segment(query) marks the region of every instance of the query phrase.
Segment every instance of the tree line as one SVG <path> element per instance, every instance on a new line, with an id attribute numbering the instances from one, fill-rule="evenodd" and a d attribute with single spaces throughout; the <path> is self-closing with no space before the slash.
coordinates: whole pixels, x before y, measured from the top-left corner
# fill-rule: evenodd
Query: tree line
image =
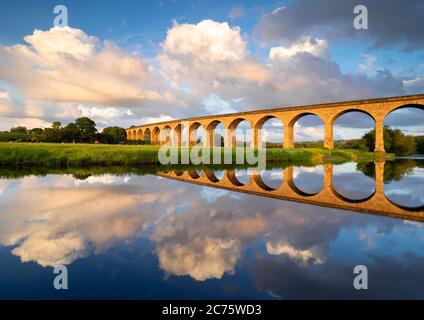
<path id="1" fill-rule="evenodd" d="M 28 129 L 24 126 L 20 126 L 12 128 L 8 131 L 0 133 L 0 141 L 42 142 L 67 143 L 93 143 L 116 144 L 126 143 L 126 133 L 124 128 L 116 126 L 104 128 L 101 132 L 98 132 L 95 121 L 87 117 L 81 117 L 63 127 L 59 121 L 54 122 L 50 128 L 38 128 Z"/>
<path id="2" fill-rule="evenodd" d="M 95 121 L 87 117 L 81 117 L 63 127 L 59 121 L 54 122 L 50 128 L 38 128 L 28 129 L 22 126 L 15 127 L 7 131 L 0 133 L 0 141 L 43 142 L 68 143 L 88 143 L 121 144 L 127 143 L 136 144 L 143 144 L 146 142 L 140 141 L 127 141 L 125 129 L 117 126 L 104 128 L 101 132 L 98 132 Z M 424 136 L 411 136 L 403 134 L 400 129 L 395 129 L 385 126 L 384 131 L 384 143 L 386 152 L 393 153 L 397 155 L 405 155 L 424 154 Z M 375 145 L 375 128 L 365 134 L 362 138 L 358 139 L 335 141 L 335 148 L 357 149 L 363 151 L 374 151 Z M 316 141 L 312 142 L 301 142 L 295 143 L 295 147 L 322 147 L 322 141 Z M 267 142 L 266 147 L 282 147 L 282 143 L 277 143 Z M 220 134 L 215 134 L 215 141 L 220 141 L 223 146 L 223 138 Z"/>
<path id="3" fill-rule="evenodd" d="M 414 168 L 423 168 L 424 166 L 420 161 L 416 161 L 412 159 L 400 159 L 394 163 L 390 161 L 386 162 L 384 172 L 384 177 L 383 177 L 385 184 L 393 181 L 399 181 L 406 175 L 413 173 Z M 356 168 L 361 171 L 367 176 L 375 180 L 375 167 L 374 163 L 370 162 L 358 162 Z"/>
<path id="4" fill-rule="evenodd" d="M 384 131 L 384 139 L 385 151 L 389 153 L 393 153 L 400 156 L 403 156 L 419 154 L 424 154 L 424 136 L 415 136 L 405 135 L 400 129 L 393 129 L 388 126 L 385 126 Z M 373 152 L 375 148 L 375 128 L 365 134 L 360 139 L 340 140 L 335 140 L 334 143 L 335 148 L 344 149 L 355 149 L 366 152 Z M 322 148 L 323 144 L 323 141 L 310 141 L 306 142 L 299 142 L 295 143 L 295 147 L 304 148 Z M 282 143 L 267 143 L 267 147 L 282 147 Z"/>

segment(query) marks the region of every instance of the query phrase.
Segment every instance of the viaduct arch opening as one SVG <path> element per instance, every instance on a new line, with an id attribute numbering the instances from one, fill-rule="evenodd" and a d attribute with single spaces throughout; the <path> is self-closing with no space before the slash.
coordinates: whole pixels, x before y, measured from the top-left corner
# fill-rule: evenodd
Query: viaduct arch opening
<path id="1" fill-rule="evenodd" d="M 392 139 L 385 139 L 385 144 L 386 152 L 393 152 L 396 150 L 400 155 L 404 156 L 420 154 L 424 154 L 424 105 L 418 104 L 405 104 L 393 109 L 388 113 L 386 115 L 384 119 L 384 124 L 385 128 L 384 133 L 386 135 L 390 135 Z M 405 137 L 401 137 L 403 133 Z"/>
<path id="2" fill-rule="evenodd" d="M 227 146 L 234 148 L 239 147 L 243 147 L 247 146 L 250 147 L 251 135 L 251 125 L 247 119 L 239 117 L 235 119 L 229 124 L 227 132 Z"/>
<path id="3" fill-rule="evenodd" d="M 333 129 L 334 146 L 337 148 L 346 149 L 358 149 L 362 151 L 369 151 L 366 144 L 363 139 L 364 135 L 375 130 L 375 120 L 372 115 L 365 111 L 357 109 L 347 109 L 337 114 L 333 117 L 331 125 Z M 374 151 L 374 149 L 370 150 L 370 151 Z"/>
<path id="4" fill-rule="evenodd" d="M 151 132 L 149 128 L 146 128 L 144 131 L 143 140 L 148 143 L 151 143 Z"/>
<path id="5" fill-rule="evenodd" d="M 293 169 L 293 177 L 285 177 L 288 181 L 291 186 L 298 194 L 306 196 L 312 196 L 317 194 L 321 192 L 324 187 L 324 169 L 323 165 L 320 165 L 312 168 L 306 167 L 297 167 Z"/>
<path id="6" fill-rule="evenodd" d="M 185 128 L 181 123 L 179 123 L 173 128 L 172 133 L 172 145 L 181 147 L 183 144 L 185 140 L 184 137 L 186 129 Z"/>
<path id="7" fill-rule="evenodd" d="M 320 148 L 324 146 L 324 123 L 321 117 L 317 114 L 309 112 L 305 112 L 298 115 L 293 118 L 289 123 L 289 127 L 293 129 L 293 133 L 292 140 L 293 138 L 294 147 L 320 147 Z M 291 140 L 288 136 L 287 138 Z"/>
<path id="8" fill-rule="evenodd" d="M 220 121 L 218 120 L 214 120 L 208 124 L 205 131 L 205 136 L 206 146 L 217 147 L 224 147 L 225 145 L 225 136 L 226 132 L 224 124 Z"/>
<path id="9" fill-rule="evenodd" d="M 199 145 L 203 145 L 204 141 L 204 129 L 201 123 L 197 122 L 193 122 L 195 123 L 190 124 L 189 131 L 189 141 L 188 145 L 191 146 Z"/>
<path id="10" fill-rule="evenodd" d="M 162 136 L 161 139 L 162 143 L 167 144 L 171 144 L 172 131 L 171 126 L 167 125 L 163 128 L 162 132 Z"/>
<path id="11" fill-rule="evenodd" d="M 152 144 L 160 144 L 160 136 L 161 132 L 159 128 L 160 127 L 155 127 L 152 132 L 151 139 Z"/>
<path id="12" fill-rule="evenodd" d="M 339 165 L 333 166 L 332 189 L 333 193 L 340 199 L 346 202 L 355 203 L 363 202 L 371 198 L 376 191 L 375 180 L 357 169 L 358 164 L 351 162 Z"/>
<path id="13" fill-rule="evenodd" d="M 255 133 L 259 140 L 254 142 L 258 147 L 267 148 L 283 148 L 284 142 L 284 126 L 282 122 L 278 117 L 273 115 L 269 115 L 264 117 L 257 122 L 255 128 L 254 127 Z"/>
<path id="14" fill-rule="evenodd" d="M 261 171 L 260 173 L 261 183 L 269 190 L 275 190 L 279 188 L 283 183 L 284 175 L 284 169 L 280 168 L 273 168 L 273 169 Z"/>
<path id="15" fill-rule="evenodd" d="M 137 131 L 137 138 L 135 139 L 140 140 L 144 140 L 143 131 L 144 130 L 140 129 Z"/>

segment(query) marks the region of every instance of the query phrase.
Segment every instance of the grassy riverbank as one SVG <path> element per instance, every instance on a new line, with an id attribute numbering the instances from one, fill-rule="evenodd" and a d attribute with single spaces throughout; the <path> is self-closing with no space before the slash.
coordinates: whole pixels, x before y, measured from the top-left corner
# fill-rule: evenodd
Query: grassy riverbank
<path id="1" fill-rule="evenodd" d="M 159 147 L 148 145 L 143 146 L 131 145 L 109 145 L 75 144 L 33 143 L 0 143 L 0 166 L 5 167 L 21 167 L 32 166 L 63 167 L 104 166 L 120 165 L 125 166 L 154 165 L 159 164 L 158 155 Z M 374 153 L 364 152 L 356 150 L 335 150 L 331 151 L 317 148 L 307 149 L 302 148 L 285 150 L 281 149 L 267 149 L 267 163 L 286 162 L 311 162 L 332 161 L 336 162 L 353 161 L 370 161 L 374 159 Z M 179 149 L 180 153 L 186 151 L 186 149 Z M 227 150 L 226 152 L 236 152 Z"/>

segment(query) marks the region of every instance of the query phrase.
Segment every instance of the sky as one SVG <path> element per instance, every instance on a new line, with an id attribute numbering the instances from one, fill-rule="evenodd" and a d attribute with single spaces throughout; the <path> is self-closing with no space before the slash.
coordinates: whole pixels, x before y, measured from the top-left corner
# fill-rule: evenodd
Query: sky
<path id="1" fill-rule="evenodd" d="M 424 19 L 424 1 L 366 0 L 360 2 L 368 8 L 368 30 L 356 30 L 353 26 L 355 1 L 306 0 L 276 1 L 189 1 L 175 0 L 153 1 L 48 1 L 3 0 L 0 5 L 0 131 L 20 124 L 29 128 L 50 126 L 53 121 L 60 121 L 65 125 L 80 116 L 87 116 L 96 121 L 98 128 L 117 125 L 122 127 L 185 117 L 306 104 L 424 93 Z M 374 125 L 365 115 L 351 113 L 337 120 L 335 138 L 357 138 Z M 424 111 L 415 109 L 407 109 L 394 112 L 387 120 L 388 125 L 399 127 L 408 134 L 423 134 Z M 321 138 L 323 129 L 319 119 L 301 119 L 296 135 L 301 141 Z M 54 27 L 55 5 L 65 5 L 68 11 L 68 26 Z M 278 124 L 269 122 L 268 128 L 277 128 Z"/>

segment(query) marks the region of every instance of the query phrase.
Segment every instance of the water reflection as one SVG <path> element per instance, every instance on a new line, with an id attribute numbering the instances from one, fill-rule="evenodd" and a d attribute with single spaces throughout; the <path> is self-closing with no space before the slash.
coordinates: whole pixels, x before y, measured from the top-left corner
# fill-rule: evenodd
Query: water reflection
<path id="1" fill-rule="evenodd" d="M 363 172 L 355 170 L 357 165 L 354 163 L 347 163 L 341 165 L 335 166 L 334 171 L 333 185 L 336 191 L 341 195 L 346 198 L 359 201 L 364 200 L 370 197 L 374 194 L 375 190 L 375 181 L 370 177 L 364 174 Z"/>
<path id="2" fill-rule="evenodd" d="M 273 169 L 261 171 L 261 177 L 264 184 L 269 188 L 274 190 L 278 188 L 282 185 L 283 179 L 283 172 L 281 169 L 277 169 L 273 168 Z"/>
<path id="3" fill-rule="evenodd" d="M 324 186 L 323 182 L 324 172 L 324 167 L 321 165 L 314 167 L 298 167 L 294 168 L 293 173 L 294 184 L 296 188 L 300 190 L 302 194 L 307 195 L 311 195 L 318 194 L 322 190 Z"/>
<path id="4" fill-rule="evenodd" d="M 288 167 L 284 168 L 283 181 L 278 188 L 271 188 L 262 180 L 263 173 L 252 170 L 224 170 L 222 179 L 217 179 L 213 171 L 206 171 L 202 173 L 196 173 L 195 178 L 190 171 L 184 172 L 177 171 L 173 172 L 159 172 L 159 176 L 186 182 L 200 184 L 210 187 L 218 188 L 292 201 L 305 202 L 310 204 L 330 207 L 361 212 L 366 212 L 390 216 L 396 216 L 401 218 L 422 221 L 424 220 L 424 205 L 414 206 L 413 200 L 407 205 L 398 204 L 387 197 L 384 192 L 384 179 L 389 176 L 388 181 L 392 181 L 389 175 L 385 175 L 385 162 L 376 162 L 371 164 L 375 170 L 371 170 L 369 164 L 357 166 L 363 173 L 355 171 L 353 164 L 339 165 L 338 174 L 334 175 L 334 166 L 330 163 L 320 166 L 305 168 Z M 367 176 L 371 172 L 374 176 L 374 183 Z M 411 173 L 409 166 L 405 172 Z M 332 183 L 335 177 L 337 183 Z M 302 188 L 309 190 L 306 193 Z M 403 189 L 403 193 L 408 192 Z M 339 186 L 336 185 L 339 180 Z M 346 189 L 346 181 L 348 186 Z"/>
<path id="5" fill-rule="evenodd" d="M 56 297 L 57 293 L 46 289 L 40 284 L 39 275 L 45 268 L 60 264 L 68 265 L 72 278 L 79 285 L 71 286 L 67 297 L 164 298 L 217 298 L 400 297 L 423 297 L 420 282 L 423 278 L 424 254 L 423 246 L 424 230 L 421 223 L 317 206 L 271 198 L 258 197 L 250 194 L 202 185 L 202 177 L 225 182 L 228 177 L 240 178 L 240 174 L 228 175 L 228 171 L 196 171 L 173 172 L 178 179 L 191 179 L 195 183 L 186 183 L 164 177 L 108 174 L 77 179 L 70 175 L 33 176 L 16 179 L 0 180 L 0 236 L 1 250 L 0 297 L 22 297 L 24 291 L 30 297 Z M 355 165 L 334 166 L 332 182 L 344 197 L 362 198 L 375 192 L 374 183 Z M 392 201 L 406 205 L 423 206 L 424 202 L 418 191 L 424 184 L 423 170 L 415 166 L 408 174 L 384 185 L 385 194 Z M 296 172 L 298 178 L 305 171 L 287 168 L 263 172 L 246 171 L 247 181 L 240 189 L 248 187 L 252 176 L 269 185 L 275 176 L 279 182 L 269 187 L 274 193 L 281 189 L 287 179 L 285 173 Z M 357 264 L 366 264 L 372 277 L 372 285 L 366 294 L 352 289 L 352 269 Z M 323 185 L 322 190 L 329 182 L 325 175 L 325 168 L 320 167 L 316 174 L 308 167 L 309 184 L 313 186 Z M 26 282 L 20 285 L 20 272 L 26 272 Z M 32 290 L 19 291 L 19 285 L 29 286 Z M 45 274 L 47 286 L 51 284 L 51 276 Z M 295 181 L 302 188 L 302 179 Z"/>
<path id="6" fill-rule="evenodd" d="M 234 180 L 237 185 L 245 185 L 249 182 L 250 178 L 250 176 L 252 173 L 250 170 L 246 169 L 237 169 L 234 171 L 235 179 L 236 180 Z"/>
<path id="7" fill-rule="evenodd" d="M 404 175 L 401 179 L 392 181 L 385 186 L 385 193 L 388 198 L 393 202 L 404 207 L 422 207 L 424 200 L 424 194 L 418 190 L 423 190 L 423 186 L 422 182 L 424 178 L 424 168 L 414 168 L 408 171 L 408 174 Z M 410 192 L 415 189 L 418 192 Z"/>

